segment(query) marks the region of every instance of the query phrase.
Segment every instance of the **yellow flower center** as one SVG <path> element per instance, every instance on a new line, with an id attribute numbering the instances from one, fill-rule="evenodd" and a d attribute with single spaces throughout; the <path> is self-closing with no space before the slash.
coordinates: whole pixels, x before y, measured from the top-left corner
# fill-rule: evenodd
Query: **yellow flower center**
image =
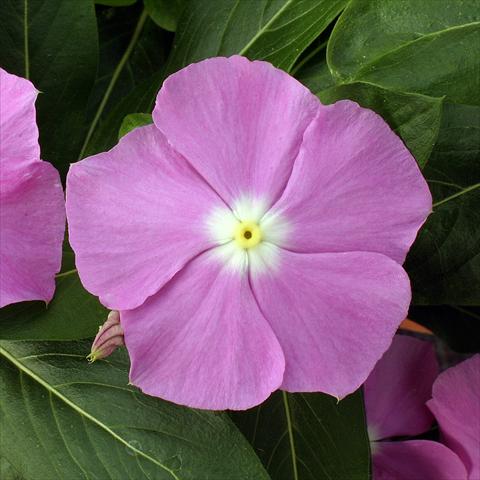
<path id="1" fill-rule="evenodd" d="M 260 228 L 256 222 L 250 221 L 242 221 L 237 224 L 234 234 L 234 238 L 238 246 L 244 249 L 246 249 L 254 247 L 260 243 L 262 239 L 262 233 Z"/>

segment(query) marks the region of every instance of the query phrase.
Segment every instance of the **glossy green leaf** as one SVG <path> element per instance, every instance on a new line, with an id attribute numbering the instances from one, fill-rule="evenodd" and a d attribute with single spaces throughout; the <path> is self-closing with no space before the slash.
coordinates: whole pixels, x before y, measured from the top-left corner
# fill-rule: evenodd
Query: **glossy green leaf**
<path id="1" fill-rule="evenodd" d="M 183 480 L 267 480 L 268 476 L 251 448 L 232 423 L 226 414 L 195 410 L 182 407 L 144 395 L 128 384 L 128 360 L 124 351 L 117 351 L 105 361 L 101 360 L 89 365 L 84 358 L 89 349 L 89 342 L 0 342 L 0 372 L 2 388 L 2 434 L 0 438 L 0 449 L 5 457 L 20 473 L 30 480 L 68 480 L 88 478 L 122 480 L 128 479 Z"/>
<path id="2" fill-rule="evenodd" d="M 480 111 L 480 107 L 446 104 L 442 124 L 437 145 L 424 172 L 433 195 L 433 212 L 420 232 L 407 260 L 406 267 L 412 281 L 414 304 L 427 304 L 480 305 Z"/>
<path id="3" fill-rule="evenodd" d="M 47 307 L 44 302 L 37 301 L 33 302 L 24 302 L 7 306 L 0 310 L 0 339 L 61 340 L 80 339 L 94 336 L 97 332 L 99 327 L 106 319 L 108 312 L 99 302 L 97 298 L 88 293 L 82 285 L 76 271 L 60 273 L 56 281 L 55 296 Z"/>
<path id="4" fill-rule="evenodd" d="M 119 139 L 131 131 L 138 127 L 148 125 L 153 123 L 152 115 L 143 113 L 133 113 L 128 115 L 124 118 L 120 127 L 118 137 Z"/>
<path id="5" fill-rule="evenodd" d="M 476 0 L 459 0 L 455 2 L 434 0 L 352 0 L 337 23 L 329 42 L 327 57 L 330 69 L 338 82 L 367 81 L 391 88 L 439 97 L 445 95 L 450 102 L 480 104 L 480 3 Z"/>
<path id="6" fill-rule="evenodd" d="M 345 6 L 347 0 L 191 0 L 180 19 L 171 57 L 168 64 L 167 73 L 177 71 L 190 63 L 214 56 L 228 56 L 234 54 L 241 54 L 253 59 L 266 60 L 288 72 L 299 56 L 318 35 L 326 28 Z"/>
<path id="7" fill-rule="evenodd" d="M 64 174 L 78 154 L 84 132 L 86 106 L 95 77 L 98 60 L 98 44 L 95 13 L 92 1 L 52 0 L 2 0 L 0 4 L 0 65 L 8 71 L 17 75 L 30 78 L 41 93 L 36 102 L 42 158 L 51 162 Z"/>
<path id="8" fill-rule="evenodd" d="M 370 479 L 370 451 L 361 392 L 359 391 L 338 402 L 333 397 L 316 393 L 295 393 L 277 392 L 260 406 L 245 412 L 232 412 L 232 418 L 253 446 L 273 480 L 330 480 L 334 479 L 365 480 Z"/>
<path id="9" fill-rule="evenodd" d="M 424 167 L 431 153 L 439 132 L 441 119 L 442 99 L 416 94 L 397 92 L 366 83 L 360 82 L 331 88 L 317 94 L 323 103 L 332 103 L 341 99 L 349 99 L 357 102 L 362 106 L 373 110 L 379 114 L 403 140 L 416 159 L 420 167 Z"/>
<path id="10" fill-rule="evenodd" d="M 176 30 L 179 18 L 187 1 L 185 0 L 144 0 L 145 7 L 153 21 L 163 29 L 174 32 Z"/>

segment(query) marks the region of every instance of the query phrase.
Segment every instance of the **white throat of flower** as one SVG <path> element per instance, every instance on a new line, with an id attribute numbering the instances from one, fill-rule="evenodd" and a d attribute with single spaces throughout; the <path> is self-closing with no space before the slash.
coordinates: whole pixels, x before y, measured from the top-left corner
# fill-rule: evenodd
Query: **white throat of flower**
<path id="1" fill-rule="evenodd" d="M 259 273 L 269 270 L 275 269 L 278 263 L 278 250 L 277 245 L 281 244 L 288 232 L 289 228 L 287 223 L 281 215 L 267 211 L 267 205 L 265 201 L 244 197 L 236 201 L 232 210 L 226 207 L 222 208 L 217 208 L 208 216 L 207 221 L 208 234 L 219 246 L 212 250 L 212 256 L 222 261 L 230 268 L 240 273 L 246 272 Z"/>

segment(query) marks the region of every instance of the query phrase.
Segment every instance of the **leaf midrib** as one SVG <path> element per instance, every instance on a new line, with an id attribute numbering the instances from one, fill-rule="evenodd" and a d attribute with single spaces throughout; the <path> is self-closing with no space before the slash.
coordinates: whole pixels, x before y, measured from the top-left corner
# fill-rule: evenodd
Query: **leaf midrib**
<path id="1" fill-rule="evenodd" d="M 471 185 L 468 187 L 464 188 L 460 191 L 445 198 L 433 204 L 432 207 L 435 208 L 448 202 L 475 190 L 480 187 L 480 183 L 476 183 L 476 184 Z"/>
<path id="2" fill-rule="evenodd" d="M 113 438 L 135 454 L 144 458 L 167 472 L 176 480 L 181 480 L 173 471 L 152 457 L 133 446 L 109 427 L 85 411 L 43 379 L 25 365 L 20 362 L 16 357 L 0 345 L 0 355 L 2 356 L 15 366 L 19 371 L 25 374 L 48 391 L 49 395 L 53 395 L 62 401 L 83 418 L 85 418 L 108 433 Z"/>
<path id="3" fill-rule="evenodd" d="M 458 30 L 466 29 L 472 26 L 480 26 L 480 21 L 476 21 L 460 25 L 457 25 L 425 34 L 402 44 L 377 56 L 371 61 L 362 66 L 355 74 L 344 77 L 342 82 L 339 84 L 360 81 L 364 72 L 374 65 L 390 55 L 395 54 L 411 45 L 421 42 L 431 37 L 439 36 L 448 32 Z M 339 71 L 333 67 L 330 53 L 327 45 L 327 64 L 335 79 L 338 78 L 338 74 L 333 74 L 333 72 L 337 73 Z"/>
<path id="4" fill-rule="evenodd" d="M 239 53 L 239 55 L 244 55 L 248 50 L 257 40 L 259 38 L 267 31 L 271 24 L 275 22 L 278 17 L 292 4 L 292 0 L 287 0 L 283 6 L 274 14 L 266 24 L 262 26 L 246 45 L 242 49 Z"/>

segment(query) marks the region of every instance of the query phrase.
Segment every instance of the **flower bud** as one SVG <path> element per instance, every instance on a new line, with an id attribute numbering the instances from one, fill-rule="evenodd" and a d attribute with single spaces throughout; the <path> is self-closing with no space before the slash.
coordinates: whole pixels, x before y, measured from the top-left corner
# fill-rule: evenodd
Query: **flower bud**
<path id="1" fill-rule="evenodd" d="M 107 357 L 120 346 L 124 345 L 124 339 L 123 330 L 120 324 L 120 313 L 117 311 L 111 311 L 108 316 L 106 321 L 100 328 L 93 342 L 90 353 L 87 357 L 87 360 L 92 363 L 97 360 Z"/>

